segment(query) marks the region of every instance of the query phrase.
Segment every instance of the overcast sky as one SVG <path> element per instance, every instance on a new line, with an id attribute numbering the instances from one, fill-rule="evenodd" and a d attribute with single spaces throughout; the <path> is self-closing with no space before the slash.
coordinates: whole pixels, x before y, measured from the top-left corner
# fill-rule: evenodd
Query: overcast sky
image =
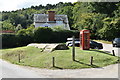
<path id="1" fill-rule="evenodd" d="M 24 8 L 31 7 L 33 5 L 41 5 L 39 4 L 45 5 L 49 3 L 50 4 L 55 4 L 61 2 L 77 2 L 77 0 L 0 0 L 0 11 L 10 11 Z"/>

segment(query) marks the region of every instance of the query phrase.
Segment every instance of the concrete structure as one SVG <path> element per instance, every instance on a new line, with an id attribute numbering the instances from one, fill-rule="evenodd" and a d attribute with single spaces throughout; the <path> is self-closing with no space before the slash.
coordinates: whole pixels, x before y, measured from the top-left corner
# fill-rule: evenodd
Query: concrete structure
<path id="1" fill-rule="evenodd" d="M 64 44 L 59 44 L 61 43 L 57 44 L 58 43 L 54 44 L 56 43 L 52 44 L 47 44 L 49 43 L 43 44 L 32 43 L 27 45 L 28 46 L 32 46 L 38 48 L 42 49 L 41 50 L 41 52 L 52 52 L 54 50 L 65 50 L 69 49 L 68 46 L 67 46 Z"/>
<path id="2" fill-rule="evenodd" d="M 58 26 L 62 28 L 62 29 L 69 30 L 70 30 L 70 27 L 69 27 L 67 15 L 57 15 L 56 16 L 55 11 L 48 11 L 48 14 L 34 14 L 34 23 L 35 27 L 49 27 L 53 28 Z"/>

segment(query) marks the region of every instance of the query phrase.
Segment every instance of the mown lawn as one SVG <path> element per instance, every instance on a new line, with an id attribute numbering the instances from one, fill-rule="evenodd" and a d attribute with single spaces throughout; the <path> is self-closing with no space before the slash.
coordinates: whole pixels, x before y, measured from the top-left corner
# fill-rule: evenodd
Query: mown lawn
<path id="1" fill-rule="evenodd" d="M 44 52 L 40 52 L 40 49 L 33 47 L 20 47 L 18 48 L 6 49 L 0 50 L 2 53 L 2 55 L 0 55 L 2 58 L 3 59 L 4 59 L 11 62 L 11 63 L 27 66 L 37 67 L 41 68 L 56 69 L 56 68 L 63 69 L 72 69 L 89 68 L 93 68 L 106 66 L 112 64 L 118 63 L 118 57 L 114 56 L 113 56 L 109 53 L 104 52 L 99 50 L 93 50 L 95 49 L 89 50 L 80 50 L 77 46 L 76 49 L 76 61 L 72 61 L 72 50 L 71 46 L 70 49 L 66 50 L 56 50 L 50 53 Z M 52 65 L 52 57 L 55 57 L 55 66 L 57 66 L 53 68 Z M 93 65 L 90 65 L 90 57 L 93 56 Z M 18 59 L 18 54 L 22 55 L 21 56 L 21 61 L 19 64 Z"/>

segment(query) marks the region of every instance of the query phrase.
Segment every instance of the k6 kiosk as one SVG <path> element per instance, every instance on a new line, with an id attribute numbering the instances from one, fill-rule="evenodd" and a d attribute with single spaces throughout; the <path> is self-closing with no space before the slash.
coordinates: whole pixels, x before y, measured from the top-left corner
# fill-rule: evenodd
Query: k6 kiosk
<path id="1" fill-rule="evenodd" d="M 80 48 L 83 50 L 89 50 L 90 46 L 90 31 L 88 30 L 81 30 L 80 33 Z"/>

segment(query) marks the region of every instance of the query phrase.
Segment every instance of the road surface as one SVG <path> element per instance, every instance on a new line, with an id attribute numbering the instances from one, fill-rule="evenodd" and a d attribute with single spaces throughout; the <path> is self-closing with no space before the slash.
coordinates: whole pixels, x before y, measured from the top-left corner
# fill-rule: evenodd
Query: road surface
<path id="1" fill-rule="evenodd" d="M 1 64 L 0 65 L 0 72 L 2 72 L 2 74 L 0 74 L 0 78 L 2 75 L 2 78 L 41 78 L 46 76 L 39 75 L 34 71 L 30 69 L 24 68 L 18 65 L 11 64 L 11 63 L 4 61 L 0 59 L 0 63 L 3 63 Z"/>
<path id="2" fill-rule="evenodd" d="M 15 65 L 5 61 L 0 60 L 0 64 L 2 61 L 2 78 L 118 78 L 118 64 L 111 65 L 106 67 L 100 68 L 96 68 L 80 69 L 76 69 L 72 70 L 68 69 L 62 70 L 55 70 L 43 69 L 28 67 L 21 66 Z M 1 68 L 0 70 L 1 72 Z"/>
<path id="3" fill-rule="evenodd" d="M 2 74 L 0 74 L 1 77 L 2 75 L 2 78 L 118 78 L 118 64 L 111 65 L 101 68 L 96 68 L 80 69 L 74 69 L 72 70 L 70 69 L 56 70 L 42 69 L 30 67 L 21 66 L 12 64 L 8 62 L 4 61 L 0 59 L 0 63 L 3 63 L 1 64 L 0 65 L 0 73 L 2 70 Z M 111 52 L 110 51 L 113 49 L 114 49 L 116 54 L 117 56 L 120 49 L 118 48 L 113 48 L 112 46 L 111 44 L 103 44 L 103 48 L 104 46 L 103 50 Z"/>
<path id="4" fill-rule="evenodd" d="M 103 45 L 103 49 L 101 50 L 109 52 L 112 54 L 112 50 L 114 50 L 116 56 L 120 56 L 120 48 L 114 47 L 113 48 L 112 44 L 108 44 L 102 43 Z"/>

